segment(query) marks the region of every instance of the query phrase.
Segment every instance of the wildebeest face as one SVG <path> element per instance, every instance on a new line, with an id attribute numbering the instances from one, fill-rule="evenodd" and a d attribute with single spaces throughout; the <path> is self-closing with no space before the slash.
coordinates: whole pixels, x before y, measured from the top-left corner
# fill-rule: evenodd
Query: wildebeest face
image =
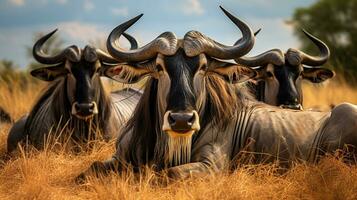
<path id="1" fill-rule="evenodd" d="M 128 74 L 133 74 L 135 80 L 139 80 L 145 76 L 149 75 L 158 80 L 158 89 L 157 93 L 158 99 L 158 106 L 162 116 L 162 130 L 171 134 L 192 134 L 200 129 L 199 117 L 201 109 L 207 96 L 206 79 L 211 76 L 220 78 L 229 83 L 236 83 L 243 82 L 254 77 L 256 74 L 254 70 L 233 63 L 223 62 L 202 54 L 195 56 L 187 56 L 182 48 L 179 48 L 175 54 L 171 56 L 166 56 L 159 54 L 156 59 L 132 66 L 128 65 L 121 65 L 106 71 L 106 75 L 116 80 L 126 83 L 134 83 Z M 119 72 L 114 75 L 113 72 Z"/>
<path id="2" fill-rule="evenodd" d="M 166 78 L 159 80 L 159 95 L 163 95 L 163 99 L 159 101 L 167 101 L 162 105 L 166 105 L 163 123 L 163 131 L 171 131 L 184 134 L 193 131 L 198 131 L 200 128 L 196 105 L 195 106 L 196 97 L 194 91 L 193 79 L 199 65 L 199 61 L 198 56 L 192 57 L 186 56 L 183 49 L 179 49 L 175 55 L 163 57 L 162 61 L 157 60 L 164 65 L 163 68 L 169 81 L 164 81 L 168 79 Z M 167 83 L 167 86 L 163 85 Z"/>
<path id="3" fill-rule="evenodd" d="M 31 73 L 34 76 L 42 80 L 48 81 L 52 81 L 59 78 L 66 78 L 67 98 L 72 106 L 71 111 L 72 115 L 73 115 L 80 119 L 88 119 L 99 113 L 98 112 L 97 104 L 99 92 L 98 88 L 101 83 L 100 78 L 100 74 L 101 64 L 97 57 L 95 49 L 87 45 L 82 52 L 80 59 L 76 60 L 67 60 L 62 64 L 52 67 L 47 67 L 33 70 Z"/>
<path id="4" fill-rule="evenodd" d="M 134 83 L 139 80 L 148 75 L 157 80 L 158 87 L 157 94 L 158 107 L 163 123 L 163 131 L 168 132 L 173 132 L 183 134 L 190 134 L 200 129 L 196 105 L 196 95 L 194 91 L 194 87 L 193 80 L 199 66 L 199 56 L 191 57 L 186 56 L 183 49 L 179 49 L 173 56 L 165 56 L 159 53 L 156 58 L 143 63 L 129 65 L 120 65 L 110 70 L 106 71 L 106 75 L 118 81 L 126 83 Z"/>
<path id="5" fill-rule="evenodd" d="M 33 50 L 34 59 L 43 64 L 51 65 L 53 66 L 40 68 L 31 71 L 31 75 L 39 79 L 46 81 L 53 81 L 62 78 L 63 82 L 55 82 L 58 84 L 65 84 L 64 86 L 66 90 L 67 98 L 71 105 L 71 114 L 80 119 L 85 119 L 83 120 L 91 119 L 94 115 L 98 114 L 98 109 L 97 105 L 102 94 L 102 87 L 100 77 L 103 73 L 103 71 L 108 70 L 118 64 L 118 61 L 114 59 L 109 55 L 98 49 L 88 46 L 86 46 L 83 50 L 74 45 L 67 48 L 57 55 L 53 56 L 45 55 L 42 49 L 43 44 L 56 32 L 56 30 L 40 38 L 35 44 Z M 129 40 L 132 46 L 137 45 L 132 37 L 126 34 L 124 36 Z"/>
<path id="6" fill-rule="evenodd" d="M 298 109 L 302 109 L 303 95 L 301 86 L 302 84 L 302 80 L 306 80 L 315 83 L 321 83 L 326 80 L 331 78 L 335 75 L 331 70 L 322 68 L 311 68 L 300 65 L 298 66 L 289 65 L 288 63 L 282 66 L 276 66 L 272 64 L 269 64 L 257 70 L 258 72 L 257 81 L 263 81 L 264 87 L 264 102 L 265 102 L 271 105 L 276 105 L 285 108 Z"/>
<path id="7" fill-rule="evenodd" d="M 67 85 L 67 94 L 69 99 L 72 104 L 72 114 L 81 119 L 89 118 L 98 113 L 97 102 L 98 104 L 98 94 L 99 90 L 95 90 L 100 86 L 97 84 L 101 84 L 99 76 L 100 76 L 100 64 L 98 60 L 93 61 L 81 58 L 83 59 L 77 63 L 67 63 L 70 65 L 69 69 L 70 73 L 68 74 Z"/>

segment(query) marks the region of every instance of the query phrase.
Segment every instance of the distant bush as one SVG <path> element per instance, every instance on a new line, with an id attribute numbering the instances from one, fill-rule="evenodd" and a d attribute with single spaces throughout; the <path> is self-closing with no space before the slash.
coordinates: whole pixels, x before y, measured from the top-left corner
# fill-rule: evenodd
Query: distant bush
<path id="1" fill-rule="evenodd" d="M 25 90 L 23 89 L 27 89 L 28 83 L 31 82 L 35 82 L 33 83 L 39 82 L 32 78 L 27 70 L 20 69 L 19 67 L 15 65 L 12 61 L 6 60 L 0 60 L 0 84 L 5 85 L 9 88 L 10 92 L 14 87 L 14 85 L 20 85 L 20 89 Z"/>
<path id="2" fill-rule="evenodd" d="M 329 47 L 331 51 L 331 57 L 327 67 L 334 69 L 346 78 L 349 83 L 357 84 L 357 26 L 356 27 L 357 20 L 357 0 L 317 0 L 315 3 L 308 7 L 296 9 L 292 18 L 291 22 L 295 29 L 295 33 L 299 38 L 302 43 L 302 49 L 310 53 L 318 53 L 317 49 L 311 41 L 302 33 L 301 28 L 305 29 L 326 43 Z"/>

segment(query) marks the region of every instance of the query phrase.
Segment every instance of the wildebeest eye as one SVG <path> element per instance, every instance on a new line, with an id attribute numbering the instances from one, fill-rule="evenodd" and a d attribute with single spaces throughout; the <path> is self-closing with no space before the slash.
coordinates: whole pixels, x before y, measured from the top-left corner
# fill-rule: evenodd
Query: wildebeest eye
<path id="1" fill-rule="evenodd" d="M 163 67 L 159 64 L 158 65 L 157 63 L 156 68 L 158 72 L 163 71 Z"/>
<path id="2" fill-rule="evenodd" d="M 269 72 L 266 72 L 267 77 L 270 78 L 274 76 L 272 72 L 268 71 Z"/>
<path id="3" fill-rule="evenodd" d="M 98 67 L 95 69 L 95 73 L 100 73 L 102 69 L 100 68 L 102 67 Z"/>
<path id="4" fill-rule="evenodd" d="M 200 69 L 204 71 L 207 71 L 208 67 L 207 68 L 207 64 L 203 64 Z"/>

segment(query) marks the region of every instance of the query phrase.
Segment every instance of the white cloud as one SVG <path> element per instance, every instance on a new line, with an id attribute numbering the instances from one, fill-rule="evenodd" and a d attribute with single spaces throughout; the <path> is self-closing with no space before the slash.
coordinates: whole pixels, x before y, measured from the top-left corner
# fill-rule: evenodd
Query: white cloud
<path id="1" fill-rule="evenodd" d="M 129 12 L 127 7 L 124 7 L 120 8 L 112 8 L 111 11 L 113 15 L 122 16 L 128 16 Z"/>
<path id="2" fill-rule="evenodd" d="M 64 22 L 59 24 L 59 30 L 70 37 L 71 39 L 79 41 L 88 43 L 88 42 L 100 39 L 105 39 L 107 36 L 106 32 L 102 31 L 97 25 L 93 24 L 87 24 L 80 22 L 74 21 L 70 21 L 72 22 Z"/>
<path id="3" fill-rule="evenodd" d="M 56 3 L 63 5 L 69 2 L 67 1 L 69 0 L 56 0 Z"/>
<path id="4" fill-rule="evenodd" d="M 191 15 L 193 14 L 200 15 L 204 13 L 204 10 L 199 0 L 185 0 L 183 4 L 182 5 L 182 11 L 187 15 Z"/>
<path id="5" fill-rule="evenodd" d="M 9 3 L 15 6 L 21 6 L 25 5 L 25 0 L 8 0 Z"/>
<path id="6" fill-rule="evenodd" d="M 94 5 L 93 2 L 92 2 L 89 0 L 85 0 L 83 6 L 83 7 L 85 11 L 90 11 L 94 9 Z"/>
<path id="7" fill-rule="evenodd" d="M 7 0 L 9 4 L 16 6 L 22 6 L 26 4 L 26 2 L 30 3 L 31 5 L 32 3 L 39 4 L 43 4 L 43 5 L 47 4 L 49 0 L 33 0 L 29 2 L 27 1 L 29 0 Z M 89 11 L 93 9 L 94 8 L 94 4 L 89 0 L 84 0 L 83 8 L 87 11 Z M 54 2 L 58 4 L 63 5 L 67 4 L 70 1 L 68 0 L 53 0 Z"/>

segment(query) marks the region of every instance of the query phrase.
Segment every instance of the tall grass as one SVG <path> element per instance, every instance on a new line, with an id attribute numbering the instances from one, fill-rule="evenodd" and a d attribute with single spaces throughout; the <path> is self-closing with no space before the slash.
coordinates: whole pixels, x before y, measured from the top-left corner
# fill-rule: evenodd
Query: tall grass
<path id="1" fill-rule="evenodd" d="M 318 108 L 325 111 L 330 109 L 331 107 L 343 102 L 349 102 L 357 105 L 357 89 L 352 87 L 344 78 L 337 77 L 332 80 L 325 83 L 319 84 L 313 84 L 309 82 L 304 82 L 303 86 L 304 104 L 304 108 Z"/>
<path id="2" fill-rule="evenodd" d="M 45 84 L 41 83 L 36 83 L 29 81 L 25 88 L 21 83 L 17 81 L 13 81 L 12 83 L 7 83 L 0 80 L 0 106 L 4 108 L 8 112 L 9 112 L 12 118 L 17 119 L 23 115 L 28 112 L 34 103 L 40 91 L 44 88 Z"/>
<path id="3" fill-rule="evenodd" d="M 0 168 L 0 199 L 357 199 L 357 167 L 344 165 L 340 160 L 330 157 L 323 160 L 317 165 L 298 163 L 287 172 L 282 174 L 276 166 L 268 165 L 246 166 L 231 173 L 225 172 L 211 176 L 190 179 L 176 182 L 167 186 L 158 186 L 152 183 L 155 177 L 150 170 L 140 176 L 129 173 L 119 175 L 111 174 L 105 178 L 91 178 L 83 185 L 79 185 L 74 182 L 74 178 L 95 160 L 104 160 L 110 157 L 114 151 L 113 143 L 97 142 L 89 151 L 78 154 L 60 150 L 65 147 L 59 147 L 60 151 L 52 151 L 50 147 L 43 151 L 29 150 L 20 150 L 11 160 L 2 160 Z M 305 107 L 313 107 L 323 105 L 324 109 L 328 109 L 330 105 L 345 101 L 357 103 L 357 90 L 340 81 L 321 85 L 317 87 L 308 84 L 304 84 L 305 102 Z M 27 89 L 21 90 L 19 85 L 12 83 L 12 89 L 0 84 L 0 104 L 10 113 L 13 118 L 17 119 L 30 110 L 44 84 L 27 84 Z M 4 155 L 6 143 L 7 134 L 11 124 L 2 124 L 0 128 L 0 157 Z"/>

